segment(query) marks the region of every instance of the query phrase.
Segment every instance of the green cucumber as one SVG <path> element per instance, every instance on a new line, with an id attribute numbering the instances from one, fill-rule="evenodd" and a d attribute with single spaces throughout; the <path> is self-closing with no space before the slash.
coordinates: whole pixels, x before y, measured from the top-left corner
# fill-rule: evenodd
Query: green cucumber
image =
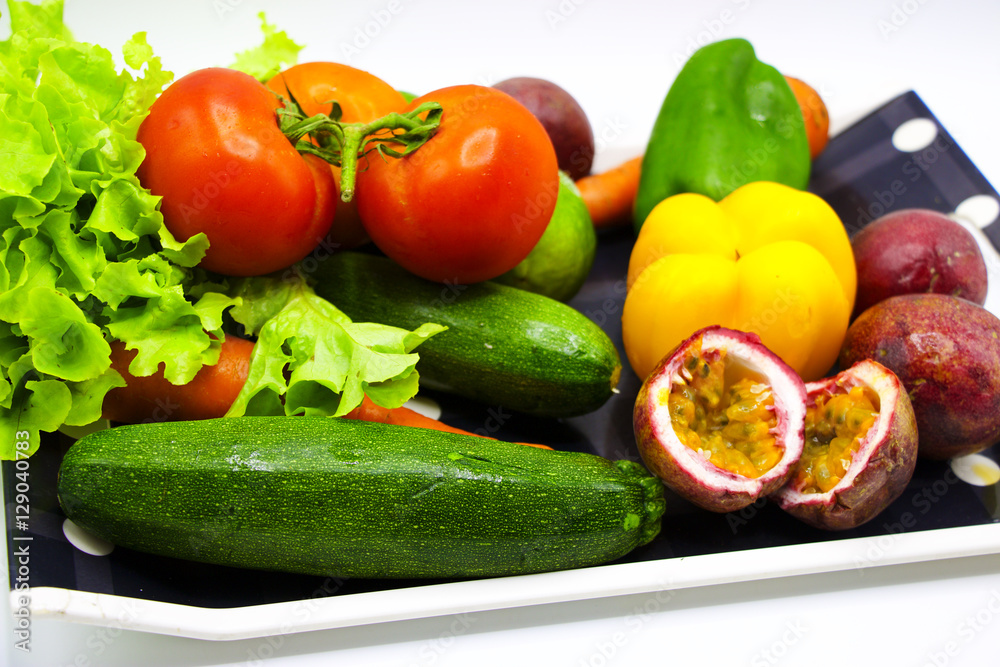
<path id="1" fill-rule="evenodd" d="M 595 411 L 613 395 L 621 373 L 621 357 L 606 333 L 578 310 L 543 295 L 492 282 L 464 285 L 435 283 L 416 277 L 386 258 L 358 252 L 340 252 L 321 263 L 314 275 L 316 292 L 357 322 L 372 322 L 412 329 L 426 322 L 436 322 L 449 328 L 419 345 L 417 370 L 426 386 L 441 389 L 488 404 L 525 413 L 550 417 L 571 417 Z"/>
<path id="2" fill-rule="evenodd" d="M 127 425 L 92 433 L 77 441 L 64 456 L 59 473 L 58 497 L 65 514 L 81 527 L 114 544 L 154 554 L 237 567 L 343 577 L 374 578 L 454 578 L 511 575 L 588 566 L 613 561 L 657 535 L 665 505 L 661 483 L 636 462 L 609 460 L 592 454 L 555 451 L 483 438 L 402 426 L 323 417 L 244 417 L 200 421 Z"/>

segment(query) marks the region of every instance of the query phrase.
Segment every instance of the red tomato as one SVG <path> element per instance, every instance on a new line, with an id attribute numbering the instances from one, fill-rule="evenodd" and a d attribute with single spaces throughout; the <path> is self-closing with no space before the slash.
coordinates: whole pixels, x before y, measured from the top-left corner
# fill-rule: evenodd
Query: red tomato
<path id="1" fill-rule="evenodd" d="M 370 237 L 380 250 L 412 273 L 431 280 L 464 284 L 493 279 L 514 267 L 531 251 L 544 231 L 553 212 L 558 190 L 558 167 L 553 145 L 541 123 L 522 104 L 500 90 L 474 85 L 460 85 L 440 89 L 413 100 L 406 110 L 410 110 L 429 100 L 440 103 L 443 111 L 438 132 L 414 153 L 398 159 L 370 156 L 366 170 L 359 170 L 358 207 Z"/>
<path id="2" fill-rule="evenodd" d="M 384 81 L 365 71 L 344 64 L 329 62 L 310 62 L 296 65 L 280 73 L 267 82 L 268 88 L 286 97 L 290 91 L 303 111 L 308 116 L 331 112 L 331 101 L 338 101 L 342 111 L 341 121 L 346 123 L 369 122 L 395 111 L 399 111 L 407 104 L 402 94 Z"/>
<path id="3" fill-rule="evenodd" d="M 280 132 L 275 111 L 280 105 L 278 98 L 263 85 L 245 73 L 223 68 L 210 68 L 193 72 L 177 80 L 154 102 L 137 135 L 147 154 L 138 171 L 139 181 L 162 199 L 161 208 L 166 226 L 177 239 L 185 240 L 203 231 L 211 244 L 200 266 L 212 271 L 233 276 L 261 275 L 285 268 L 306 256 L 326 236 L 336 209 L 336 184 L 325 162 L 313 156 L 302 156 Z"/>
<path id="4" fill-rule="evenodd" d="M 283 96 L 293 95 L 306 116 L 330 112 L 333 99 L 340 104 L 342 112 L 341 123 L 367 123 L 402 109 L 406 106 L 406 100 L 401 93 L 379 78 L 365 71 L 343 64 L 328 62 L 311 62 L 293 66 L 269 80 L 266 86 Z M 368 238 L 358 213 L 355 200 L 340 202 L 327 240 L 335 247 L 352 248 L 367 242 Z M 331 165 L 336 182 L 340 183 L 340 168 Z"/>

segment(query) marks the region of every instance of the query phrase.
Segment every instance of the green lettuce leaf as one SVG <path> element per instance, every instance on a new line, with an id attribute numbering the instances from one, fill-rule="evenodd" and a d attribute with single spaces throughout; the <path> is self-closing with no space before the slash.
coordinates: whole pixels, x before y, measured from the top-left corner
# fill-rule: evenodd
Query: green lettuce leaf
<path id="1" fill-rule="evenodd" d="M 17 1 L 7 3 L 12 26 L 17 26 L 16 30 L 24 39 L 50 38 L 68 42 L 72 40 L 72 35 L 63 21 L 63 0 L 44 0 L 39 4 L 35 4 L 29 1 Z"/>
<path id="2" fill-rule="evenodd" d="M 396 407 L 413 397 L 418 390 L 417 355 L 412 351 L 424 340 L 446 328 L 430 322 L 413 331 L 382 325 L 353 322 L 337 308 L 317 295 L 301 276 L 249 278 L 234 285 L 234 295 L 242 302 L 230 311 L 235 320 L 257 339 L 251 358 L 248 380 L 226 416 L 257 415 L 307 415 L 342 416 L 359 405 L 366 394 L 379 404 Z"/>
<path id="3" fill-rule="evenodd" d="M 280 71 L 297 63 L 298 55 L 303 47 L 292 40 L 286 32 L 277 30 L 275 26 L 267 23 L 264 12 L 260 12 L 258 16 L 261 21 L 261 26 L 264 37 L 263 42 L 258 46 L 241 52 L 236 55 L 235 60 L 229 67 L 247 73 L 261 81 L 267 81 Z"/>

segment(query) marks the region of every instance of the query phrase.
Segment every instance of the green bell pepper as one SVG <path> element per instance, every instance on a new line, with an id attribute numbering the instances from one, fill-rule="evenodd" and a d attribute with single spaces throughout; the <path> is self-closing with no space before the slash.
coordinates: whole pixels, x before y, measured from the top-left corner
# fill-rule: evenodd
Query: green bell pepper
<path id="1" fill-rule="evenodd" d="M 810 153 L 801 109 L 793 92 L 782 74 L 757 59 L 753 47 L 746 39 L 724 40 L 706 45 L 692 55 L 671 85 L 654 125 L 644 157 L 634 211 L 634 224 L 637 232 L 654 206 L 667 197 L 684 192 L 700 193 L 718 201 L 740 186 L 753 181 L 774 181 L 799 189 L 807 188 L 811 166 Z"/>

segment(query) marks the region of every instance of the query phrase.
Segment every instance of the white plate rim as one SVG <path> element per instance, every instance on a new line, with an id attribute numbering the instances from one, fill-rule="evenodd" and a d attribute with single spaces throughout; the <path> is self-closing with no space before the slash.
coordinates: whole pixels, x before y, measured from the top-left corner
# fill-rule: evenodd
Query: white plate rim
<path id="1" fill-rule="evenodd" d="M 857 569 L 860 581 L 869 568 L 988 555 L 1000 553 L 1000 523 L 964 527 L 893 533 L 872 537 L 834 540 L 517 576 L 465 581 L 235 608 L 206 608 L 51 587 L 34 588 L 27 592 L 10 591 L 11 609 L 21 605 L 21 597 L 27 593 L 32 617 L 204 640 L 231 641 L 431 617 L 633 594 L 653 594 L 663 603 L 676 591 L 690 588 L 850 570 Z"/>

